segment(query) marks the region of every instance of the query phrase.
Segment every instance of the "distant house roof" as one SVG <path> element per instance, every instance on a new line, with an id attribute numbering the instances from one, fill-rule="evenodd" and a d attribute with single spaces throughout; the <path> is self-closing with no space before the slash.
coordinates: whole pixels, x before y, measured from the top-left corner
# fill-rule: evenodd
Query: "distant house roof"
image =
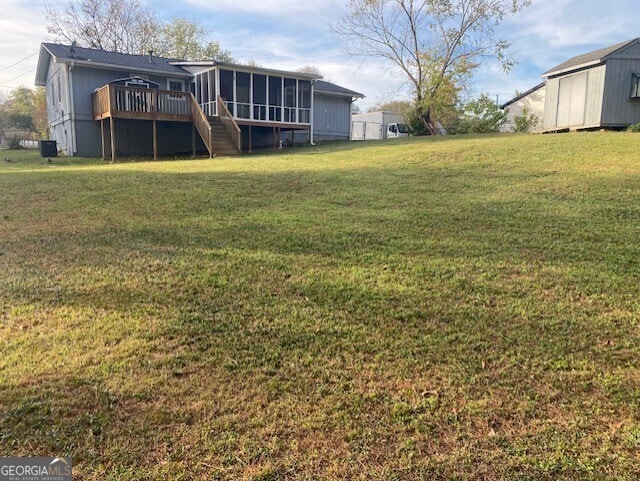
<path id="1" fill-rule="evenodd" d="M 72 62 L 79 65 L 89 65 L 104 68 L 112 68 L 120 70 L 161 74 L 187 78 L 193 75 L 178 66 L 171 64 L 177 60 L 150 55 L 135 55 L 81 47 L 50 43 L 42 43 L 36 76 L 36 85 L 45 85 L 48 65 L 51 58 L 59 62 L 68 63 Z"/>
<path id="2" fill-rule="evenodd" d="M 509 101 L 505 103 L 500 106 L 501 109 L 504 109 L 516 102 L 524 98 L 540 89 L 546 85 L 543 81 L 542 83 L 541 83 L 526 91 L 518 95 Z"/>
<path id="3" fill-rule="evenodd" d="M 640 38 L 636 38 L 621 43 L 597 50 L 574 57 L 544 73 L 542 77 L 549 77 L 600 64 L 605 62 L 607 58 L 621 50 L 640 40 Z"/>
<path id="4" fill-rule="evenodd" d="M 358 92 L 353 91 L 332 83 L 322 80 L 316 80 L 314 84 L 314 89 L 316 92 L 320 92 L 329 94 L 333 95 L 353 97 L 360 98 L 364 98 L 364 95 Z"/>

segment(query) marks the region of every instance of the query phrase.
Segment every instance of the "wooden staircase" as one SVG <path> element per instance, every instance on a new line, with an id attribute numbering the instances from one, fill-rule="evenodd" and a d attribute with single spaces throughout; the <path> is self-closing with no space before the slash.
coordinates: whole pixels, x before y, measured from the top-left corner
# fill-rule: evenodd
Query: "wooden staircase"
<path id="1" fill-rule="evenodd" d="M 241 153 L 222 122 L 218 117 L 207 117 L 212 128 L 213 148 L 213 154 L 217 156 L 222 156 L 237 155 Z"/>
<path id="2" fill-rule="evenodd" d="M 192 93 L 191 95 L 191 110 L 193 122 L 196 129 L 200 135 L 211 157 L 218 156 L 238 155 L 242 152 L 241 137 L 240 129 L 229 112 L 223 100 L 218 96 L 218 117 L 207 117 L 198 104 Z"/>

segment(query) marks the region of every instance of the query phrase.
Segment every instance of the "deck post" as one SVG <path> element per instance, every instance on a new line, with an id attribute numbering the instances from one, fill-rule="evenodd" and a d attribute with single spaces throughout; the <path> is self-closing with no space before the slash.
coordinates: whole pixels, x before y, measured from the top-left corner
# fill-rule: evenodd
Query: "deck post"
<path id="1" fill-rule="evenodd" d="M 249 153 L 253 152 L 252 151 L 252 126 L 250 122 L 248 127 L 249 131 Z"/>
<path id="2" fill-rule="evenodd" d="M 111 162 L 115 164 L 116 156 L 116 151 L 115 130 L 115 120 L 113 116 L 110 118 L 111 150 Z"/>
<path id="3" fill-rule="evenodd" d="M 104 123 L 104 118 L 100 118 L 101 128 L 101 134 L 102 154 L 102 161 L 106 160 L 106 152 Z"/>
<path id="4" fill-rule="evenodd" d="M 274 125 L 273 130 L 272 138 L 273 140 L 273 150 L 276 150 L 276 128 Z"/>
<path id="5" fill-rule="evenodd" d="M 154 160 L 157 160 L 158 154 L 157 133 L 157 122 L 158 121 L 154 120 L 152 121 L 153 127 L 153 152 Z"/>
<path id="6" fill-rule="evenodd" d="M 195 129 L 196 131 L 195 124 L 196 123 L 192 123 L 192 157 L 195 158 L 196 154 L 196 134 Z"/>

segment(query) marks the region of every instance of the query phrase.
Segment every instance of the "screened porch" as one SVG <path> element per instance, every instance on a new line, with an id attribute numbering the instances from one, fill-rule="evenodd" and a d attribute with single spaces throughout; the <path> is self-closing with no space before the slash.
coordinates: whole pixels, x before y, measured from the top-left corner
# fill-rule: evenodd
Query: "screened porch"
<path id="1" fill-rule="evenodd" d="M 219 95 L 224 101 L 229 111 L 239 125 L 257 125 L 305 130 L 310 128 L 312 120 L 312 81 L 314 77 L 306 74 L 294 74 L 257 68 L 225 65 L 218 65 L 199 72 L 194 72 L 194 80 L 191 84 L 191 91 L 207 116 L 218 116 L 218 109 L 216 99 Z"/>

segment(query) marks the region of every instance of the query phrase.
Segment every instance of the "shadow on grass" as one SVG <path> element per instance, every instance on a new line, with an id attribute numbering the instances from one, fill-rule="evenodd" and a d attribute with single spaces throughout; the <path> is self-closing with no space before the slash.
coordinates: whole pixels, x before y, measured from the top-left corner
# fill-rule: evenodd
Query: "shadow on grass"
<path id="1" fill-rule="evenodd" d="M 53 372 L 24 377 L 0 393 L 3 408 L 1 446 L 20 454 L 72 454 L 89 476 L 106 466 L 143 467 L 122 477 L 152 477 L 158 462 L 171 462 L 202 477 L 214 468 L 189 466 L 207 452 L 212 465 L 227 467 L 238 479 L 254 465 L 266 471 L 331 474 L 309 463 L 314 455 L 325 468 L 335 462 L 375 473 L 375 466 L 407 467 L 407 478 L 430 474 L 451 477 L 477 474 L 484 468 L 488 479 L 520 473 L 524 478 L 587 477 L 601 468 L 616 470 L 630 467 L 632 447 L 600 423 L 611 413 L 634 424 L 639 388 L 628 367 L 635 362 L 638 337 L 633 333 L 637 315 L 637 191 L 614 197 L 604 195 L 599 178 L 583 179 L 566 192 L 563 178 L 534 172 L 487 173 L 486 168 L 403 167 L 316 172 L 253 173 L 69 172 L 44 178 L 38 173 L 16 173 L 2 199 L 7 235 L 0 246 L 9 268 L 0 278 L 5 329 L 13 321 L 20 340 L 11 349 L 37 348 L 38 337 L 18 327 L 30 314 L 11 314 L 13 307 L 23 305 L 58 316 L 95 309 L 116 315 L 136 326 L 103 340 L 111 326 L 91 327 L 89 318 L 74 319 L 73 335 L 102 355 L 81 373 Z M 544 445 L 568 447 L 586 432 L 591 436 L 586 446 L 549 461 Z M 131 335 L 139 337 L 141 350 L 134 353 L 116 347 Z M 293 447 L 297 443 L 320 443 L 311 457 Z M 590 451 L 599 439 L 619 460 Z M 622 176 L 606 181 L 632 186 L 639 177 Z M 490 461 L 502 458 L 504 463 L 491 475 Z M 73 354 L 88 363 L 88 351 Z M 158 327 L 144 331 L 151 319 Z"/>

